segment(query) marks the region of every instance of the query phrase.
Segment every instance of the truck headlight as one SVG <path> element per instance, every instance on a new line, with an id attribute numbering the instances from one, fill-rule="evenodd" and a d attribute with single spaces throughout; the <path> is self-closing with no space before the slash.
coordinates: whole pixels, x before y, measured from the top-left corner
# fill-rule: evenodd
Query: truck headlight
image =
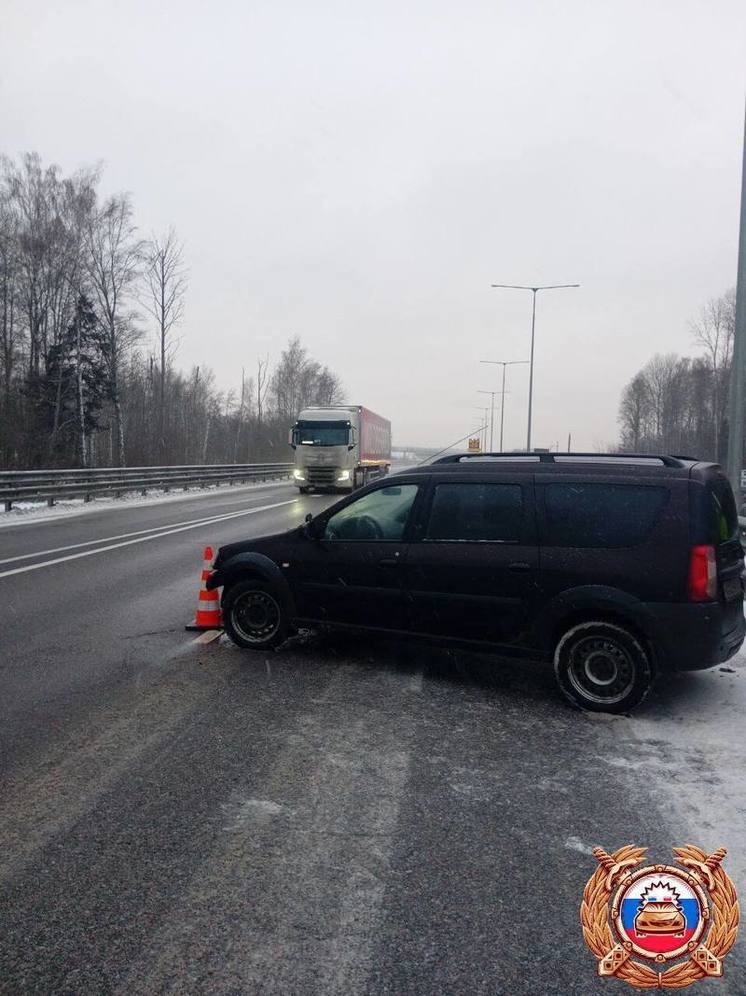
<path id="1" fill-rule="evenodd" d="M 350 480 L 350 470 L 343 470 L 339 472 L 337 477 L 337 481 L 346 481 Z"/>
<path id="2" fill-rule="evenodd" d="M 293 469 L 293 478 L 296 480 L 306 480 L 305 476 L 300 469 Z"/>

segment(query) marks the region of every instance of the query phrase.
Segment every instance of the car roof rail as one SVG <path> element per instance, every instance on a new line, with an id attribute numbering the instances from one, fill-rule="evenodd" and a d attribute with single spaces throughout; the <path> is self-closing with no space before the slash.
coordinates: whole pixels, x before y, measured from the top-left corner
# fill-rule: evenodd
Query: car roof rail
<path id="1" fill-rule="evenodd" d="M 514 452 L 460 453 L 446 455 L 434 461 L 433 465 L 485 460 L 524 461 L 530 460 L 542 463 L 560 463 L 571 462 L 576 459 L 580 462 L 591 462 L 595 460 L 600 462 L 655 461 L 667 467 L 682 468 L 686 461 L 696 462 L 694 458 L 661 454 L 611 453 L 595 453 L 581 452 L 557 453 L 521 451 Z"/>

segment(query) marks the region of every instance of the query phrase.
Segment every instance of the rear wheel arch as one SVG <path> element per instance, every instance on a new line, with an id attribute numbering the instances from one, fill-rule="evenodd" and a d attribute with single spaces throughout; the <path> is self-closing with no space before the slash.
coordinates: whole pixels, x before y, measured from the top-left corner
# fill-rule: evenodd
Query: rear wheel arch
<path id="1" fill-rule="evenodd" d="M 655 649 L 645 629 L 635 617 L 633 613 L 625 612 L 623 608 L 606 605 L 600 608 L 586 607 L 573 610 L 562 616 L 555 622 L 550 633 L 548 650 L 553 656 L 560 641 L 569 630 L 586 623 L 597 622 L 603 622 L 626 629 L 638 640 L 653 662 L 656 658 Z"/>
<path id="2" fill-rule="evenodd" d="M 634 632 L 651 656 L 656 657 L 652 637 L 655 632 L 654 620 L 648 607 L 637 598 L 622 590 L 608 585 L 584 585 L 562 591 L 543 606 L 533 625 L 534 638 L 541 650 L 551 656 L 555 652 L 557 644 L 568 628 L 586 621 L 599 620 L 623 626 Z"/>

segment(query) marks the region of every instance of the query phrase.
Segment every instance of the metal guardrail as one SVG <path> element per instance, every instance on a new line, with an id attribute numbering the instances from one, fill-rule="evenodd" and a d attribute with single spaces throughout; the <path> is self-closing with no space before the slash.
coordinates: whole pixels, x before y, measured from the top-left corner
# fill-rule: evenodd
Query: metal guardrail
<path id="1" fill-rule="evenodd" d="M 0 471 L 0 499 L 6 511 L 10 510 L 14 502 L 44 500 L 51 506 L 59 499 L 81 497 L 87 502 L 96 494 L 112 494 L 118 496 L 131 491 L 139 491 L 145 495 L 149 489 L 169 490 L 173 487 L 186 489 L 191 485 L 217 484 L 224 483 L 232 484 L 290 477 L 293 463 L 268 463 L 266 464 L 196 465 L 153 467 L 20 471 Z"/>

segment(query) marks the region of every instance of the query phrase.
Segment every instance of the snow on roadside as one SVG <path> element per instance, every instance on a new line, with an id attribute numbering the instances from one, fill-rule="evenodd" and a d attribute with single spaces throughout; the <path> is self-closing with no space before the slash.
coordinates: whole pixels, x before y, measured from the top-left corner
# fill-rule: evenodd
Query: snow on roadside
<path id="1" fill-rule="evenodd" d="M 57 501 L 51 508 L 43 501 L 14 503 L 10 511 L 0 510 L 0 527 L 18 525 L 31 524 L 69 516 L 109 510 L 119 510 L 141 505 L 162 504 L 206 497 L 218 493 L 237 494 L 242 492 L 292 486 L 290 481 L 282 480 L 274 481 L 233 486 L 225 485 L 215 485 L 199 487 L 190 487 L 188 491 L 172 489 L 167 492 L 162 489 L 148 490 L 148 494 L 144 496 L 138 491 L 127 492 L 120 497 L 109 496 L 93 497 L 90 502 L 85 502 L 82 498 Z"/>
<path id="2" fill-rule="evenodd" d="M 631 717 L 607 717 L 617 745 L 603 760 L 629 781 L 631 798 L 639 798 L 642 790 L 655 798 L 668 817 L 670 832 L 676 834 L 670 845 L 696 844 L 711 852 L 722 845 L 728 848 L 725 869 L 742 889 L 746 883 L 746 742 L 744 720 L 746 713 L 746 651 L 742 651 L 730 661 L 709 671 L 672 674 Z"/>

